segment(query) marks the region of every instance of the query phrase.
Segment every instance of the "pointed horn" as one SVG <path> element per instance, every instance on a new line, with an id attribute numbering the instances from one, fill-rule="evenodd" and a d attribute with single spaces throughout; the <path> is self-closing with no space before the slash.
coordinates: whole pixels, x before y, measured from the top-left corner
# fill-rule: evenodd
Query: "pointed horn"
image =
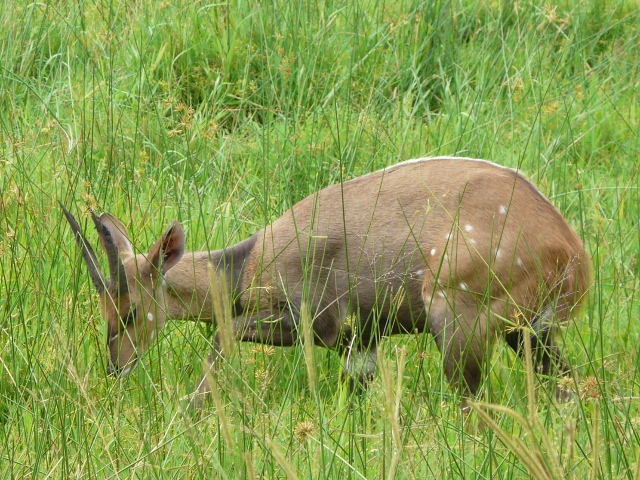
<path id="1" fill-rule="evenodd" d="M 100 220 L 100 218 L 93 212 L 91 212 L 93 221 L 100 238 L 103 247 L 107 255 L 110 275 L 110 285 L 116 286 L 116 291 L 118 296 L 129 292 L 128 283 L 124 266 L 120 258 L 119 253 L 110 231 Z"/>
<path id="2" fill-rule="evenodd" d="M 82 255 L 88 268 L 91 279 L 98 293 L 102 293 L 106 286 L 106 279 L 100 270 L 98 261 L 95 252 L 90 244 L 83 234 L 76 220 L 70 212 L 65 207 L 60 201 L 59 203 L 67 220 L 70 225 L 75 237 L 77 244 L 82 251 Z"/>

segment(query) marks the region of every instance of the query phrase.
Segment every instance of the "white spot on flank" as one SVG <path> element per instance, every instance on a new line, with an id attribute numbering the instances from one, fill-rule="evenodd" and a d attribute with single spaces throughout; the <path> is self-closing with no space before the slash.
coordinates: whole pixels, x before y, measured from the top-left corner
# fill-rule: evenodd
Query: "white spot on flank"
<path id="1" fill-rule="evenodd" d="M 149 322 L 152 322 L 154 319 L 154 317 L 152 313 L 150 312 L 147 313 L 147 318 Z"/>
<path id="2" fill-rule="evenodd" d="M 431 257 L 432 256 L 435 256 L 436 252 L 436 248 L 432 248 L 430 252 Z"/>
<path id="3" fill-rule="evenodd" d="M 518 257 L 517 260 L 517 265 L 521 267 L 524 267 L 524 263 L 520 257 Z"/>
<path id="4" fill-rule="evenodd" d="M 500 205 L 499 210 L 499 212 L 503 215 L 505 215 L 507 211 L 506 207 L 504 205 Z"/>
<path id="5" fill-rule="evenodd" d="M 464 228 L 466 232 L 470 232 L 474 230 L 473 226 L 469 224 L 466 224 Z"/>
<path id="6" fill-rule="evenodd" d="M 419 270 L 418 269 L 415 273 L 416 276 L 423 276 L 425 272 L 424 268 Z"/>
<path id="7" fill-rule="evenodd" d="M 496 259 L 500 258 L 502 254 L 501 250 L 498 248 L 497 250 L 496 248 L 495 257 Z"/>
<path id="8" fill-rule="evenodd" d="M 447 233 L 445 236 L 445 240 L 447 240 L 448 241 L 451 237 L 451 233 Z"/>
<path id="9" fill-rule="evenodd" d="M 442 290 L 438 290 L 437 293 L 440 298 L 445 298 L 445 295 L 443 291 Z"/>
<path id="10" fill-rule="evenodd" d="M 470 239 L 470 243 L 474 245 L 477 243 L 475 239 Z"/>
<path id="11" fill-rule="evenodd" d="M 466 291 L 468 290 L 468 287 L 466 283 L 465 282 L 461 282 L 459 285 L 460 289 Z"/>

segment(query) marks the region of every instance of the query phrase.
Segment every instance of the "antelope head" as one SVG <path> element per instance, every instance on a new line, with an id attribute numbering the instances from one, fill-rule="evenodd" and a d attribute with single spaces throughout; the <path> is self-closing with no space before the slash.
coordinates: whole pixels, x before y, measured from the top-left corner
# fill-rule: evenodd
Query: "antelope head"
<path id="1" fill-rule="evenodd" d="M 185 239 L 183 229 L 175 219 L 146 255 L 134 253 L 126 228 L 115 216 L 105 213 L 99 216 L 92 212 L 92 219 L 108 261 L 109 274 L 108 278 L 102 273 L 94 250 L 82 232 L 77 221 L 65 207 L 60 204 L 70 225 L 87 267 L 92 281 L 100 298 L 100 311 L 107 324 L 107 346 L 109 354 L 108 371 L 109 375 L 126 375 L 135 367 L 139 358 L 147 351 L 159 329 L 163 327 L 167 317 L 164 298 L 163 275 L 179 261 L 184 253 Z"/>

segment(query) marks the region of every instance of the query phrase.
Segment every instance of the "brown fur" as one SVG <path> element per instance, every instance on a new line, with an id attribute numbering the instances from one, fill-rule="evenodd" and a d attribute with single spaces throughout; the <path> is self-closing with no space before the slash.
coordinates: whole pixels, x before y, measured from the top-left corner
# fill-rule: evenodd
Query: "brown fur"
<path id="1" fill-rule="evenodd" d="M 502 335 L 519 354 L 525 335 L 512 324 L 531 325 L 537 333 L 531 337 L 540 369 L 548 373 L 554 362 L 565 368 L 553 341 L 553 325 L 566 321 L 582 302 L 590 282 L 590 263 L 580 240 L 557 210 L 530 182 L 514 171 L 482 160 L 439 158 L 402 163 L 341 184 L 332 185 L 303 200 L 270 225 L 243 242 L 225 250 L 184 254 L 184 233 L 176 221 L 146 256 L 133 254 L 124 226 L 115 218 L 105 214 L 99 219 L 112 235 L 127 273 L 129 292 L 119 302 L 110 300 L 108 288 L 102 294 L 103 314 L 109 323 L 112 370 L 128 369 L 149 346 L 151 333 L 162 326 L 166 318 L 190 318 L 212 322 L 213 314 L 209 291 L 209 263 L 231 284 L 234 313 L 233 323 L 237 339 L 286 346 L 297 342 L 299 314 L 303 302 L 310 307 L 316 344 L 347 349 L 345 367 L 352 370 L 351 356 L 361 350 L 373 350 L 382 335 L 430 331 L 442 352 L 446 376 L 465 395 L 477 392 L 483 365 L 495 337 Z M 137 321 L 125 328 L 121 321 L 134 304 L 138 309 Z M 352 315 L 357 318 L 354 332 L 344 324 Z M 370 363 L 356 374 L 369 375 L 372 367 Z"/>

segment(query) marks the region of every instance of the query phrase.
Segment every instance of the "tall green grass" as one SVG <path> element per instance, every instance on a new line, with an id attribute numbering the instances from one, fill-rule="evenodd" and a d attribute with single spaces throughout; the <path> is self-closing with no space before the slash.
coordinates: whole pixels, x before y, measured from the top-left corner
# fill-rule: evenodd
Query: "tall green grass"
<path id="1" fill-rule="evenodd" d="M 640 10 L 636 1 L 535 2 L 439 0 L 173 2 L 98 0 L 30 2 L 25 0 L 0 3 L 0 473 L 3 478 L 194 478 L 449 478 L 472 477 L 525 478 L 550 472 L 571 478 L 638 478 L 640 467 L 640 369 L 638 279 L 640 274 L 639 147 Z M 314 348 L 315 388 L 309 388 L 309 367 L 302 346 L 284 350 L 246 344 L 216 375 L 218 399 L 198 413 L 186 412 L 184 399 L 198 380 L 212 338 L 208 327 L 189 323 L 170 324 L 132 375 L 118 381 L 106 377 L 105 331 L 91 283 L 56 202 L 61 199 L 86 223 L 86 208 L 112 211 L 128 224 L 135 247 L 144 252 L 173 217 L 182 220 L 190 249 L 220 248 L 243 239 L 319 188 L 413 157 L 441 154 L 482 157 L 524 171 L 565 215 L 584 240 L 594 262 L 594 280 L 584 314 L 563 332 L 564 348 L 576 374 L 574 400 L 556 404 L 545 382 L 536 381 L 534 409 L 525 366 L 501 344 L 495 350 L 481 400 L 504 407 L 490 410 L 492 425 L 474 413 L 463 417 L 442 374 L 439 353 L 428 335 L 384 340 L 379 371 L 369 391 L 357 398 L 340 382 L 340 359 L 336 353 Z"/>

